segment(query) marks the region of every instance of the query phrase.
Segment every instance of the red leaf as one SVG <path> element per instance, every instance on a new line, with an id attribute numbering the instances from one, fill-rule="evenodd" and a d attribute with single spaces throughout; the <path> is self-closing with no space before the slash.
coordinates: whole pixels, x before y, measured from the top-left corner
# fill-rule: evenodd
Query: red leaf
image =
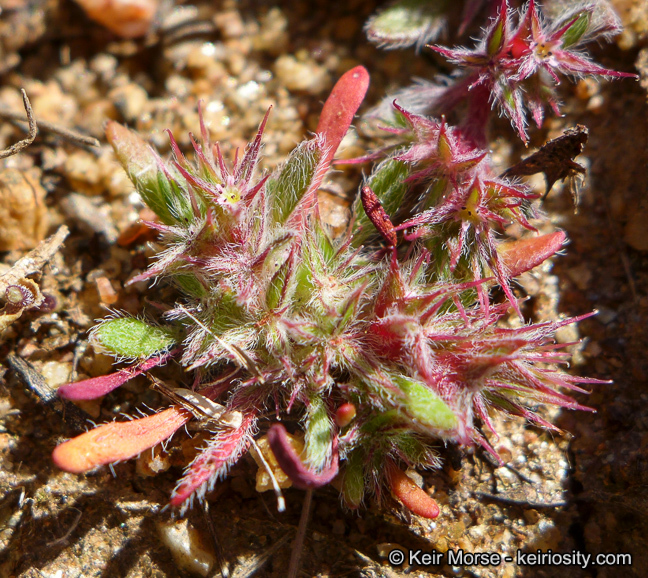
<path id="1" fill-rule="evenodd" d="M 397 236 L 393 225 L 388 215 L 384 209 L 379 199 L 369 186 L 364 186 L 361 191 L 361 199 L 365 212 L 372 223 L 384 239 L 389 243 L 390 247 L 395 247 L 397 243 Z"/>
<path id="2" fill-rule="evenodd" d="M 369 85 L 369 74 L 363 66 L 357 66 L 344 74 L 337 82 L 324 105 L 316 131 L 325 137 L 327 147 L 329 147 L 325 165 L 330 163 L 340 143 L 351 125 L 353 118 L 364 98 Z"/>
<path id="3" fill-rule="evenodd" d="M 184 476 L 173 492 L 170 501 L 170 505 L 178 507 L 185 507 L 191 503 L 195 494 L 201 499 L 206 491 L 210 491 L 217 480 L 225 476 L 230 467 L 238 460 L 249 445 L 250 434 L 256 422 L 256 416 L 252 413 L 246 413 L 241 424 L 238 428 L 225 428 L 220 431 L 197 456 L 187 468 Z"/>
<path id="4" fill-rule="evenodd" d="M 561 231 L 556 232 L 538 237 L 532 237 L 516 241 L 505 243 L 498 247 L 498 251 L 510 277 L 514 277 L 532 269 L 540 264 L 560 250 L 564 244 L 566 239 L 565 233 Z"/>
<path id="5" fill-rule="evenodd" d="M 163 411 L 144 418 L 125 422 L 113 422 L 98 427 L 59 445 L 52 454 L 53 461 L 60 468 L 71 473 L 84 473 L 98 466 L 129 459 L 152 447 L 170 437 L 178 429 L 193 417 L 189 411 L 176 407 L 172 407 Z"/>
<path id="6" fill-rule="evenodd" d="M 423 517 L 432 519 L 438 516 L 440 511 L 437 502 L 420 488 L 401 470 L 397 466 L 393 466 L 387 469 L 388 480 L 391 491 L 398 500 L 413 513 Z"/>

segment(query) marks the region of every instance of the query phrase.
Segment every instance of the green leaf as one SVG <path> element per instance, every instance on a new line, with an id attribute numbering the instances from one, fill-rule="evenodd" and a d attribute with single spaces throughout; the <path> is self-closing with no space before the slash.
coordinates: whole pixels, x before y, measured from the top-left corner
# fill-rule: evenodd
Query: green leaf
<path id="1" fill-rule="evenodd" d="M 274 221 L 282 224 L 286 222 L 309 189 L 315 177 L 320 161 L 323 156 L 321 140 L 311 139 L 300 144 L 291 154 L 282 169 L 277 179 L 268 179 L 266 187 L 269 203 L 272 208 L 272 216 Z"/>
<path id="2" fill-rule="evenodd" d="M 456 428 L 458 424 L 458 419 L 452 410 L 440 397 L 424 384 L 420 382 L 404 376 L 394 378 L 396 384 L 406 396 L 406 401 L 403 407 L 404 412 L 410 417 L 427 427 L 448 432 Z"/>
<path id="3" fill-rule="evenodd" d="M 173 332 L 147 323 L 139 319 L 129 317 L 108 320 L 96 327 L 92 334 L 92 339 L 113 355 L 134 359 L 147 358 L 155 354 L 166 350 L 173 346 L 177 340 Z"/>
<path id="4" fill-rule="evenodd" d="M 201 298 L 207 296 L 208 292 L 206 288 L 200 280 L 195 275 L 188 273 L 177 273 L 173 275 L 174 281 L 178 284 L 183 291 L 189 295 L 196 298 Z"/>
<path id="5" fill-rule="evenodd" d="M 313 274 L 308 262 L 305 260 L 297 265 L 295 272 L 295 288 L 293 298 L 297 305 L 304 306 L 312 300 L 313 294 L 317 289 L 314 281 Z"/>
<path id="6" fill-rule="evenodd" d="M 392 438 L 393 443 L 406 458 L 406 460 L 413 464 L 425 462 L 430 450 L 429 445 L 423 441 L 410 434 L 404 434 L 400 435 L 397 435 Z"/>
<path id="7" fill-rule="evenodd" d="M 311 468 L 318 469 L 324 468 L 330 461 L 332 449 L 331 445 L 333 432 L 331 423 L 326 406 L 322 399 L 318 396 L 311 396 L 305 430 L 305 442 L 306 462 Z"/>
<path id="8" fill-rule="evenodd" d="M 375 434 L 380 430 L 398 425 L 403 423 L 403 419 L 401 414 L 397 409 L 393 409 L 384 412 L 376 413 L 361 427 L 363 434 L 368 434 L 370 435 Z"/>
<path id="9" fill-rule="evenodd" d="M 589 27 L 591 18 L 591 13 L 590 9 L 582 12 L 570 27 L 565 32 L 562 38 L 562 48 L 567 48 L 579 42 L 580 40 L 587 31 Z"/>
<path id="10" fill-rule="evenodd" d="M 127 173 L 143 200 L 156 214 L 164 224 L 171 225 L 185 222 L 193 217 L 193 213 L 187 193 L 172 179 L 168 178 L 161 167 L 162 162 L 158 154 L 153 150 L 151 146 L 135 133 L 111 120 L 107 125 L 106 132 L 107 139 L 113 147 L 117 158 Z"/>
<path id="11" fill-rule="evenodd" d="M 268 310 L 272 310 L 280 306 L 285 300 L 287 293 L 287 286 L 291 279 L 291 275 L 290 274 L 293 268 L 293 260 L 290 255 L 283 263 L 273 277 L 269 286 L 266 292 L 266 306 Z"/>
<path id="12" fill-rule="evenodd" d="M 414 45 L 420 48 L 427 43 L 435 39 L 446 24 L 445 12 L 448 4 L 447 0 L 438 0 L 434 2 L 427 0 L 402 0 L 379 12 L 369 20 L 366 27 L 367 36 L 370 41 L 382 46 L 386 46 L 390 48 L 402 48 Z"/>
<path id="13" fill-rule="evenodd" d="M 504 28 L 505 22 L 504 18 L 500 17 L 495 27 L 494 27 L 488 40 L 487 51 L 490 56 L 493 56 L 498 53 L 502 46 L 503 41 L 504 37 Z"/>
<path id="14" fill-rule="evenodd" d="M 369 280 L 367 280 L 359 287 L 353 291 L 346 300 L 346 301 L 342 303 L 338 310 L 338 318 L 336 321 L 336 327 L 333 336 L 341 335 L 349 325 L 356 317 L 359 304 L 369 284 Z"/>
<path id="15" fill-rule="evenodd" d="M 350 507 L 355 508 L 359 507 L 363 499 L 365 490 L 364 471 L 364 465 L 361 452 L 356 450 L 347 457 L 346 464 L 342 480 L 342 491 L 346 504 Z"/>
<path id="16" fill-rule="evenodd" d="M 220 337 L 224 337 L 227 332 L 240 330 L 244 330 L 245 326 L 248 321 L 248 313 L 246 309 L 237 302 L 237 295 L 232 292 L 223 293 L 218 294 L 214 302 L 210 303 L 204 318 L 212 332 Z"/>
<path id="17" fill-rule="evenodd" d="M 319 251 L 327 265 L 330 265 L 333 261 L 337 253 L 337 251 L 325 227 L 322 223 L 320 219 L 313 219 L 312 228 L 313 237 Z"/>

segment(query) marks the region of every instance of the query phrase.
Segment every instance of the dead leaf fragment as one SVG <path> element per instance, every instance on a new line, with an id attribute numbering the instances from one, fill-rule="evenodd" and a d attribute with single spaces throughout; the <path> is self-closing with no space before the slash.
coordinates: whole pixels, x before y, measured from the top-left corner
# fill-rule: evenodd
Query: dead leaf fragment
<path id="1" fill-rule="evenodd" d="M 40 271 L 59 249 L 69 233 L 67 226 L 61 226 L 55 234 L 40 243 L 36 248 L 20 259 L 7 271 L 0 276 L 0 299 L 4 300 L 4 305 L 0 310 L 0 334 L 16 320 L 20 317 L 25 310 L 40 307 L 46 298 L 41 292 L 37 283 L 27 277 Z"/>

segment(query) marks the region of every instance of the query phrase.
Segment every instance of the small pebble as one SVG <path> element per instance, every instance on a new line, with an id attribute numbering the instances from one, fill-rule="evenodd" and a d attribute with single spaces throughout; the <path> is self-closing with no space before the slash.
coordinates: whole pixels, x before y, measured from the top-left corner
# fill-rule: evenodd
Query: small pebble
<path id="1" fill-rule="evenodd" d="M 91 70 L 99 76 L 103 82 L 107 83 L 111 81 L 115 76 L 119 62 L 115 56 L 111 54 L 102 53 L 93 57 L 89 65 Z"/>
<path id="2" fill-rule="evenodd" d="M 119 300 L 119 296 L 113 287 L 110 280 L 106 276 L 102 276 L 95 279 L 95 283 L 100 297 L 101 302 L 107 305 L 114 305 Z"/>
<path id="3" fill-rule="evenodd" d="M 126 38 L 135 38 L 147 35 L 158 7 L 158 0 L 75 0 L 85 12 L 89 18 L 101 24 L 117 35 Z"/>
<path id="4" fill-rule="evenodd" d="M 32 86 L 28 90 L 35 116 L 37 120 L 44 120 L 55 123 L 59 125 L 72 127 L 74 123 L 74 118 L 78 111 L 78 104 L 76 98 L 69 94 L 63 92 L 59 83 L 53 80 L 44 84 L 40 84 Z"/>
<path id="5" fill-rule="evenodd" d="M 94 233 L 103 234 L 109 242 L 115 241 L 117 237 L 117 232 L 107 207 L 98 206 L 87 197 L 76 193 L 72 193 L 60 201 L 60 206 L 63 212 L 67 217 L 76 221 L 79 226 L 89 233 Z"/>
<path id="6" fill-rule="evenodd" d="M 330 85 L 330 79 L 325 69 L 318 65 L 315 61 L 310 58 L 299 60 L 294 56 L 290 55 L 284 55 L 279 57 L 275 63 L 275 72 L 277 80 L 289 90 L 294 91 L 301 91 L 313 94 L 318 94 L 324 91 Z"/>
<path id="7" fill-rule="evenodd" d="M 198 531 L 185 519 L 158 522 L 157 526 L 160 539 L 171 552 L 178 567 L 183 570 L 202 576 L 208 576 L 215 562 L 214 554 L 206 548 Z"/>
<path id="8" fill-rule="evenodd" d="M 47 361 L 41 367 L 40 372 L 47 383 L 51 388 L 55 389 L 59 386 L 69 382 L 72 369 L 72 363 L 53 361 Z"/>
<path id="9" fill-rule="evenodd" d="M 261 26 L 259 32 L 252 40 L 254 49 L 261 51 L 266 51 L 277 56 L 286 50 L 289 42 L 288 27 L 288 21 L 279 7 L 273 7 L 261 20 Z"/>
<path id="10" fill-rule="evenodd" d="M 145 451 L 137 458 L 136 465 L 136 470 L 139 476 L 154 476 L 169 469 L 172 465 L 171 462 L 170 455 L 163 450 L 161 444 L 159 444 L 150 450 Z"/>
<path id="11" fill-rule="evenodd" d="M 45 236 L 48 226 L 48 216 L 44 201 L 46 193 L 40 182 L 41 171 L 35 168 L 24 171 L 11 168 L 7 168 L 0 172 L 0 251 L 33 249 Z"/>
<path id="12" fill-rule="evenodd" d="M 148 102 L 149 96 L 146 90 L 137 84 L 132 83 L 116 87 L 109 92 L 108 97 L 114 104 L 117 109 L 127 121 L 132 122 L 137 120 L 144 112 Z"/>
<path id="13" fill-rule="evenodd" d="M 240 14 L 237 10 L 224 10 L 216 13 L 213 19 L 215 24 L 225 38 L 240 38 L 245 32 L 245 26 Z"/>
<path id="14" fill-rule="evenodd" d="M 72 189 L 90 196 L 99 195 L 103 192 L 103 186 L 100 172 L 96 157 L 92 154 L 83 150 L 78 150 L 71 153 L 67 158 L 63 167 L 64 172 Z"/>

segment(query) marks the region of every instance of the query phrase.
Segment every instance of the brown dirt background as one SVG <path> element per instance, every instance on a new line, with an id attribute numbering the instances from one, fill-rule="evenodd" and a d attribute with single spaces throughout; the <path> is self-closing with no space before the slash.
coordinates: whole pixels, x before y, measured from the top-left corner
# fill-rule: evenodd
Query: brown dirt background
<path id="1" fill-rule="evenodd" d="M 27 314 L 11 327 L 0 346 L 0 577 L 175 577 L 191 575 L 178 566 L 158 535 L 159 522 L 170 518 L 162 509 L 182 469 L 177 465 L 155 477 L 141 475 L 133 461 L 81 477 L 54 469 L 49 457 L 56 443 L 74 433 L 60 416 L 34 398 L 4 361 L 12 352 L 31 362 L 52 386 L 65 382 L 76 367 L 79 375 L 101 375 L 110 369 L 110 361 L 86 348 L 87 331 L 106 305 L 136 313 L 168 295 L 169 289 L 124 288 L 124 281 L 144 266 L 152 252 L 143 245 L 118 247 L 115 237 L 137 219 L 141 206 L 134 204 L 102 137 L 101 125 L 108 116 L 130 124 L 164 148 L 163 128 L 173 128 L 177 137 L 196 129 L 196 97 L 221 101 L 213 117 L 227 153 L 250 137 L 268 105 L 276 104 L 266 139 L 266 165 L 271 167 L 314 126 L 332 80 L 355 64 L 365 64 L 372 76 L 368 105 L 417 76 L 429 77 L 444 64 L 428 55 L 414 56 L 412 51 L 381 52 L 367 44 L 361 28 L 376 2 L 222 2 L 197 4 L 197 21 L 210 24 L 178 38 L 169 23 L 140 42 L 122 41 L 86 19 L 78 6 L 67 0 L 3 0 L 0 4 L 0 104 L 21 111 L 18 88 L 26 87 L 38 116 L 101 138 L 102 151 L 79 148 L 45 133 L 26 152 L 5 161 L 5 168 L 35 175 L 44 189 L 48 233 L 64 222 L 73 230 L 62 251 L 45 269 L 40 286 L 57 297 L 57 311 L 45 315 Z M 302 576 L 590 576 L 648 576 L 648 218 L 646 90 L 648 82 L 647 11 L 642 2 L 615 2 L 629 29 L 619 42 L 592 48 L 598 61 L 617 70 L 640 71 L 644 82 L 562 83 L 565 118 L 550 117 L 542 130 L 531 133 L 534 147 L 578 122 L 589 127 L 590 140 L 582 158 L 590 168 L 579 214 L 574 215 L 567 192 L 553 191 L 544 207 L 553 225 L 563 228 L 571 239 L 564 255 L 521 281 L 530 298 L 525 311 L 535 319 L 558 313 L 575 316 L 598 308 L 600 315 L 578 324 L 580 338 L 574 372 L 615 381 L 579 398 L 597 413 L 547 411 L 547 415 L 567 433 L 559 437 L 518 422 L 500 420 L 499 451 L 528 481 L 503 468 L 493 467 L 480 453 L 461 455 L 462 467 L 423 474 L 443 510 L 435 522 L 408 516 L 394 505 L 383 511 L 372 505 L 358 513 L 344 511 L 334 488 L 317 491 L 303 555 Z M 285 576 L 304 494 L 286 490 L 288 512 L 277 515 L 273 496 L 254 492 L 255 464 L 245 458 L 209 497 L 210 515 L 195 507 L 187 516 L 211 550 L 208 515 L 233 576 Z M 384 557 L 393 545 L 411 549 L 513 552 L 517 549 L 632 553 L 632 567 L 565 568 L 501 566 L 494 568 L 392 568 Z M 139 380 L 87 409 L 98 423 L 131 412 L 142 402 L 154 406 L 161 401 Z M 505 120 L 493 125 L 493 149 L 510 164 L 526 154 Z M 348 170 L 331 178 L 331 189 L 352 197 L 361 174 Z M 360 125 L 349 151 L 364 151 L 375 142 Z M 6 122 L 0 128 L 3 147 L 18 140 L 22 134 Z M 321 193 L 333 221 L 345 207 L 330 193 Z M 206 62 L 200 46 L 213 41 L 217 56 Z M 286 67 L 304 64 L 279 81 L 279 58 Z M 2 252 L 3 262 L 11 265 L 25 251 Z M 183 374 L 172 366 L 159 374 L 180 382 Z M 116 298 L 97 290 L 108 277 Z M 514 504 L 480 496 L 479 492 L 519 501 Z M 14 234 L 28 235 L 34 217 Z"/>

